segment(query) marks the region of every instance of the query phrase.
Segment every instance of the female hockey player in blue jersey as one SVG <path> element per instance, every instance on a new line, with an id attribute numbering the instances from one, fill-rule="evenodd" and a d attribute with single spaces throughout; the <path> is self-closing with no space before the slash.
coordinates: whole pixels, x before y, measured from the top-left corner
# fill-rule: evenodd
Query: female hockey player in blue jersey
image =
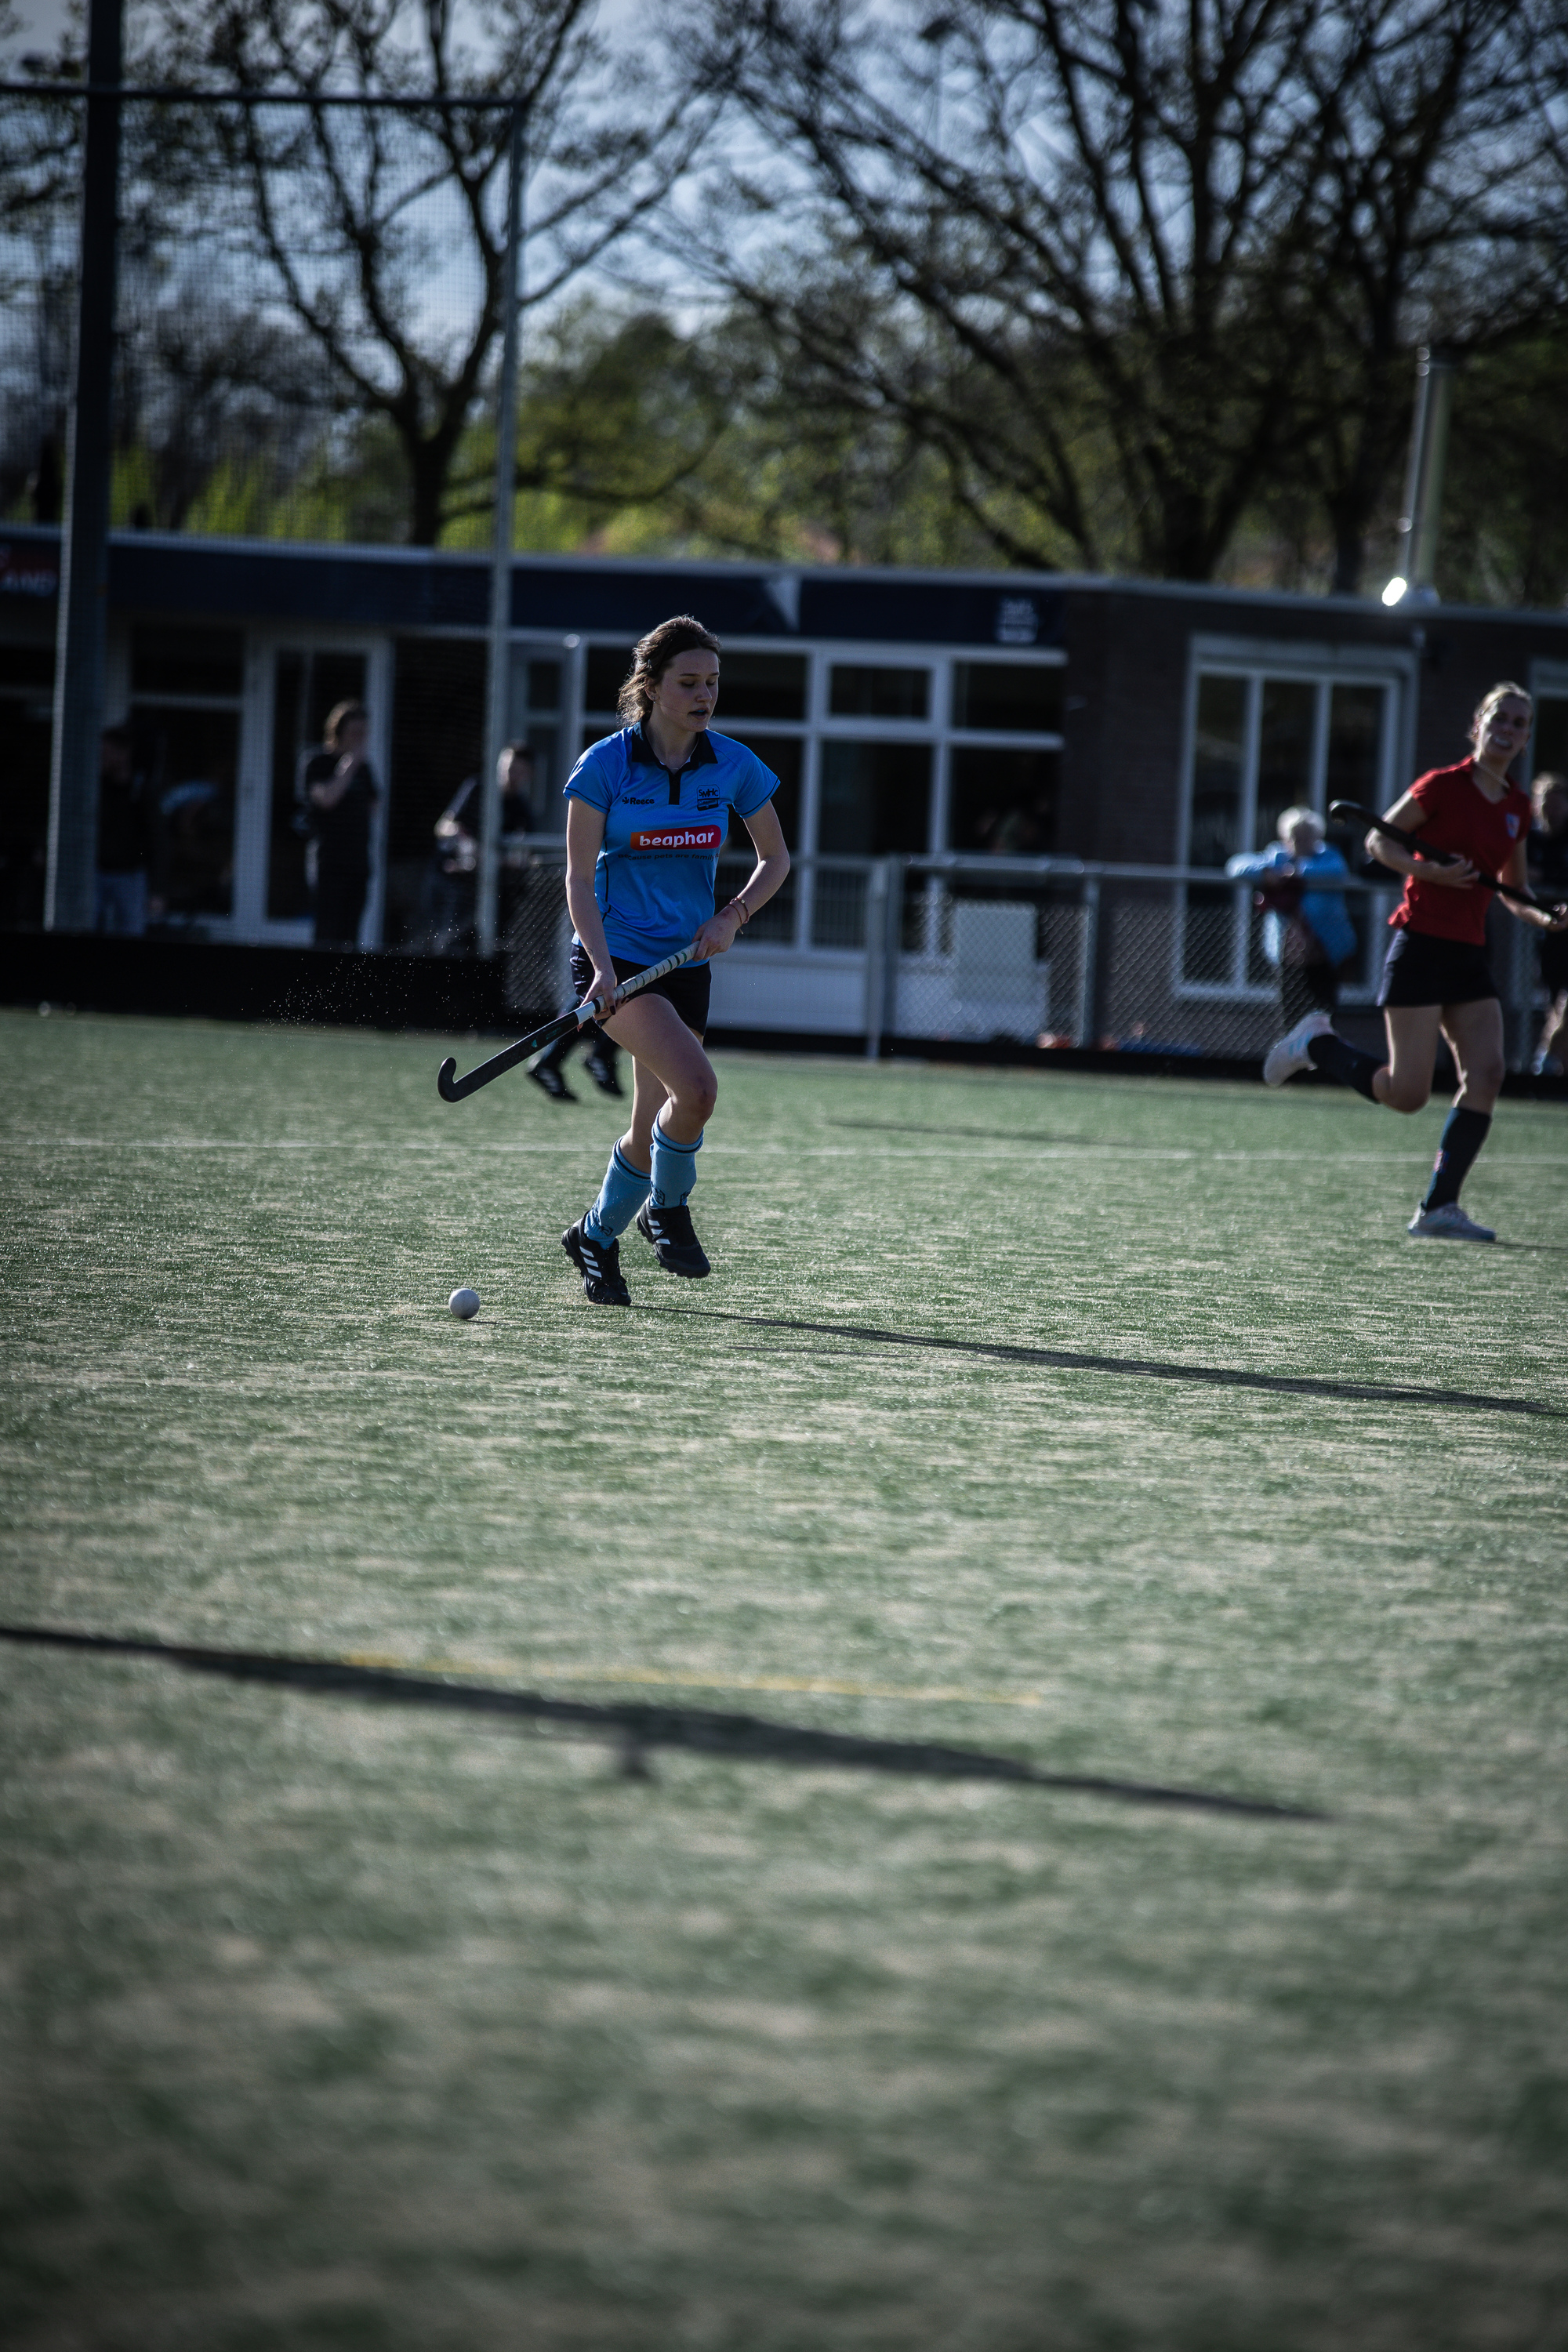
<path id="1" fill-rule="evenodd" d="M 639 643 L 620 698 L 623 730 L 585 751 L 568 781 L 566 897 L 574 929 L 571 974 L 575 995 L 618 1004 L 600 1024 L 634 1059 L 632 1125 L 614 1148 L 598 1199 L 562 1236 L 592 1304 L 630 1304 L 619 1261 L 619 1239 L 633 1219 L 668 1272 L 695 1277 L 710 1272 L 688 1208 L 704 1129 L 717 1101 L 717 1079 L 701 1044 L 708 1020 L 711 957 L 727 951 L 747 921 L 782 886 L 791 863 L 773 800 L 779 781 L 745 746 L 710 729 L 719 690 L 720 641 L 689 614 L 664 621 Z M 758 860 L 741 892 L 715 912 L 715 871 L 732 811 L 746 827 Z M 618 983 L 692 942 L 698 958 L 622 1003 Z"/>

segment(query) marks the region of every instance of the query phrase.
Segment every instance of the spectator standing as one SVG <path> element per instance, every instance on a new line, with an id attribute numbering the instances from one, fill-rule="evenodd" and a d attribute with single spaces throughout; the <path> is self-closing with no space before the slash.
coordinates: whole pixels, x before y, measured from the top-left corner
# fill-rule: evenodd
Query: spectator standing
<path id="1" fill-rule="evenodd" d="M 301 785 L 316 850 L 314 940 L 317 945 L 356 946 L 370 877 L 372 822 L 381 791 L 366 755 L 370 719 L 363 705 L 350 701 L 336 705 L 325 722 L 323 749 L 306 761 Z"/>
<path id="2" fill-rule="evenodd" d="M 1263 953 L 1279 972 L 1284 1026 L 1289 1030 L 1310 1011 L 1331 1012 L 1336 1007 L 1340 971 L 1354 951 L 1357 941 L 1342 891 L 1322 885 L 1348 877 L 1349 869 L 1339 851 L 1326 845 L 1322 821 L 1312 809 L 1298 806 L 1287 809 L 1278 822 L 1279 841 L 1266 852 L 1237 855 L 1227 861 L 1226 874 L 1258 880 L 1258 902 L 1263 910 Z"/>
<path id="3" fill-rule="evenodd" d="M 438 954 L 473 952 L 476 943 L 477 881 L 483 818 L 483 796 L 478 773 L 466 778 L 437 819 L 426 901 L 426 937 L 428 951 Z M 500 826 L 506 866 L 510 869 L 513 860 L 504 850 L 508 837 L 526 834 L 531 812 L 533 769 L 531 751 L 525 741 L 507 743 L 499 757 Z"/>
<path id="4" fill-rule="evenodd" d="M 1534 822 L 1529 840 L 1530 869 L 1532 887 L 1546 898 L 1568 896 L 1568 775 L 1548 772 L 1537 775 L 1531 787 Z M 1542 932 L 1539 944 L 1542 980 L 1550 1002 L 1531 1066 L 1532 1076 L 1563 1076 L 1568 1048 L 1568 932 Z"/>
<path id="5" fill-rule="evenodd" d="M 131 730 L 119 726 L 105 730 L 100 739 L 94 927 L 100 931 L 137 937 L 144 932 L 149 909 L 148 874 L 152 846 L 152 811 L 146 781 L 135 767 Z"/>

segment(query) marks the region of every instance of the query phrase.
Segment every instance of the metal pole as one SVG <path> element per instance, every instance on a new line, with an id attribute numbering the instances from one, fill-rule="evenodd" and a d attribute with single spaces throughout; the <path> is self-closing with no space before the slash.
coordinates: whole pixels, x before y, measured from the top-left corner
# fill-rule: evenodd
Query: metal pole
<path id="1" fill-rule="evenodd" d="M 866 958 L 864 1000 L 865 1053 L 873 1061 L 879 1057 L 884 1015 L 887 970 L 887 913 L 891 860 L 881 858 L 874 863 L 868 875 L 865 914 Z"/>
<path id="2" fill-rule="evenodd" d="M 1084 878 L 1079 964 L 1079 998 L 1074 1044 L 1083 1048 L 1095 1045 L 1097 1014 L 1096 988 L 1098 967 L 1100 902 L 1100 880 L 1096 875 Z"/>
<path id="3" fill-rule="evenodd" d="M 515 493 L 517 390 L 526 129 L 523 109 L 513 109 L 509 149 L 507 234 L 503 268 L 503 338 L 497 417 L 494 518 L 488 660 L 488 698 L 477 908 L 479 954 L 492 957 L 497 948 L 500 803 L 499 761 L 510 730 L 510 651 L 512 537 Z"/>
<path id="4" fill-rule="evenodd" d="M 1453 354 L 1436 348 L 1422 346 L 1417 354 L 1416 394 L 1394 578 L 1384 592 L 1384 603 L 1435 604 L 1434 580 L 1455 369 Z"/>
<path id="5" fill-rule="evenodd" d="M 110 464 L 110 404 L 115 282 L 122 0 L 89 0 L 88 75 L 96 93 L 86 100 L 75 364 L 68 423 L 54 698 L 45 921 L 50 929 L 86 930 L 94 927 L 100 740 L 103 721 Z"/>

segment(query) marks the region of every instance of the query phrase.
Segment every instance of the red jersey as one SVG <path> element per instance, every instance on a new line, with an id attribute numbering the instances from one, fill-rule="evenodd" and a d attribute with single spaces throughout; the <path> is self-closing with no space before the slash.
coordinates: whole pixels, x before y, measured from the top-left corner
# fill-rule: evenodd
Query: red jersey
<path id="1" fill-rule="evenodd" d="M 1469 758 L 1455 766 L 1424 773 L 1409 790 L 1424 818 L 1418 836 L 1422 854 L 1459 853 L 1481 871 L 1498 879 L 1518 843 L 1528 835 L 1532 815 L 1529 795 L 1510 783 L 1498 801 L 1489 803 L 1475 781 L 1475 762 Z M 1392 925 L 1442 939 L 1484 946 L 1491 894 L 1479 884 L 1459 890 L 1408 877 L 1402 900 L 1389 919 Z"/>

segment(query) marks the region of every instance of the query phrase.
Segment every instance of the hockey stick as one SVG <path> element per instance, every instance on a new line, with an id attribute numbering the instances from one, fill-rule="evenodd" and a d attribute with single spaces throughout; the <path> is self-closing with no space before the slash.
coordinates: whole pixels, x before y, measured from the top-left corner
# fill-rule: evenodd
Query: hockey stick
<path id="1" fill-rule="evenodd" d="M 1393 824 L 1362 804 L 1338 799 L 1330 804 L 1329 814 L 1332 820 L 1342 822 L 1360 821 L 1404 846 L 1424 863 L 1450 863 L 1449 853 L 1427 854 L 1424 856 L 1420 837 Z M 1530 892 L 1500 881 L 1478 868 L 1476 881 L 1503 898 L 1539 911 L 1555 914 L 1563 912 L 1563 903 L 1540 900 Z"/>
<path id="2" fill-rule="evenodd" d="M 443 1100 L 454 1104 L 491 1082 L 517 1065 L 599 1016 L 600 1000 L 590 999 L 506 1048 L 460 1078 L 456 1077 L 456 1058 L 447 1056 L 437 1072 L 437 1089 Z M 695 959 L 695 945 L 689 945 L 662 961 L 632 976 L 620 984 L 621 1002 Z"/>

